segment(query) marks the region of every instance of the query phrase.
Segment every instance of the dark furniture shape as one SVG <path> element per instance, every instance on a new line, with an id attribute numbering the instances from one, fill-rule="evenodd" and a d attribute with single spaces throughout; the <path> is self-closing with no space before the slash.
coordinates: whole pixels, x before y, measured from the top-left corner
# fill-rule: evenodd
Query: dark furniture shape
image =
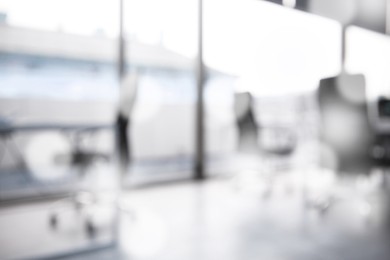
<path id="1" fill-rule="evenodd" d="M 377 132 L 373 123 L 376 120 L 384 120 L 388 116 L 390 104 L 386 99 L 382 98 L 378 100 L 377 106 L 379 117 L 374 120 L 370 120 L 369 115 L 367 102 L 365 98 L 366 92 L 365 79 L 363 75 L 359 74 L 354 75 L 342 74 L 342 75 L 321 80 L 318 92 L 318 100 L 320 112 L 320 136 L 322 141 L 333 149 L 338 159 L 337 170 L 339 174 L 358 174 L 356 173 L 368 174 L 373 167 L 386 167 L 390 166 L 390 134 Z M 330 126 L 333 117 L 339 117 L 339 126 L 335 129 Z M 342 136 L 338 138 L 341 143 L 334 139 L 337 134 L 341 135 L 344 134 L 348 140 L 343 140 Z M 353 98 L 354 97 L 362 97 L 365 99 L 359 99 Z M 336 129 L 340 133 L 335 133 Z M 349 98 L 349 94 L 353 96 Z"/>
<path id="2" fill-rule="evenodd" d="M 296 137 L 292 129 L 280 126 L 264 126 L 260 123 L 259 123 L 254 110 L 255 102 L 251 93 L 247 92 L 235 93 L 235 108 L 236 120 L 238 131 L 238 151 L 245 153 L 259 153 L 264 155 L 287 156 L 292 154 L 296 145 Z M 261 143 L 261 136 L 266 133 L 270 133 L 276 143 L 271 147 Z"/>
<path id="3" fill-rule="evenodd" d="M 264 126 L 255 115 L 255 101 L 250 92 L 235 93 L 235 111 L 238 134 L 238 147 L 239 169 L 242 173 L 237 176 L 238 184 L 239 188 L 242 179 L 245 185 L 246 175 L 256 173 L 256 176 L 251 176 L 258 179 L 260 185 L 265 182 L 267 188 L 262 192 L 265 198 L 270 196 L 273 191 L 273 184 L 276 183 L 279 173 L 286 173 L 291 167 L 291 156 L 295 149 L 296 143 L 296 136 L 294 131 L 288 127 L 274 126 Z"/>
<path id="4" fill-rule="evenodd" d="M 337 160 L 337 165 L 332 165 L 338 173 L 343 174 L 368 173 L 373 164 L 372 151 L 375 141 L 374 134 L 369 122 L 367 104 L 365 98 L 366 92 L 365 81 L 365 77 L 360 74 L 353 75 L 347 74 L 342 74 L 336 77 L 321 79 L 318 91 L 318 100 L 320 116 L 320 140 L 332 150 L 336 156 Z M 329 166 L 325 158 L 321 158 L 324 166 Z"/>

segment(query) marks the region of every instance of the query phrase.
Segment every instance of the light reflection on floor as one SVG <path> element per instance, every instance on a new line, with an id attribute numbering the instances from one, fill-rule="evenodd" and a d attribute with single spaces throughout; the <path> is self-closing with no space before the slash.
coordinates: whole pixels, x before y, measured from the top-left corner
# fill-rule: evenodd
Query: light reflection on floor
<path id="1" fill-rule="evenodd" d="M 310 180 L 302 178 L 302 171 L 281 176 L 272 182 L 272 187 L 266 187 L 270 182 L 263 184 L 263 189 L 253 189 L 254 183 L 260 184 L 261 180 L 252 180 L 252 185 L 237 187 L 235 179 L 186 184 L 136 191 L 128 194 L 126 198 L 136 217 L 131 222 L 135 231 L 133 238 L 122 243 L 126 255 L 132 259 L 387 259 L 390 252 L 387 248 L 388 240 L 387 231 L 388 214 L 386 193 L 373 181 L 371 190 L 361 190 L 359 186 L 345 181 L 337 182 L 333 175 L 322 178 L 330 183 L 318 194 L 312 192 L 309 188 L 319 188 L 320 184 L 310 186 Z M 320 200 L 326 196 L 330 197 L 329 205 L 324 210 Z M 313 180 L 319 177 L 312 173 Z M 300 183 L 300 179 L 308 182 Z M 145 208 L 149 215 L 145 215 Z M 149 246 L 149 250 L 142 251 Z M 312 201 L 311 197 L 317 199 Z"/>
<path id="2" fill-rule="evenodd" d="M 388 245 L 390 241 L 390 218 L 387 195 L 382 185 L 383 175 L 379 172 L 368 179 L 340 180 L 331 172 L 317 169 L 307 169 L 270 175 L 265 175 L 254 170 L 244 171 L 233 177 L 196 183 L 192 182 L 167 185 L 127 191 L 122 196 L 122 207 L 128 211 L 121 215 L 120 228 L 120 247 L 66 258 L 73 259 L 225 259 L 372 259 L 388 259 L 390 255 Z M 3 245 L 16 242 L 2 240 Z"/>

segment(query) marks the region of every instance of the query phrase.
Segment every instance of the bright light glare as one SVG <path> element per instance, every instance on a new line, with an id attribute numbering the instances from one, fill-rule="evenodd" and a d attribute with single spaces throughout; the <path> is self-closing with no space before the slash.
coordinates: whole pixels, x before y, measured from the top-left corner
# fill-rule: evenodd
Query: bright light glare
<path id="1" fill-rule="evenodd" d="M 242 88 L 249 90 L 258 95 L 275 95 L 312 90 L 317 87 L 320 78 L 334 75 L 339 71 L 340 35 L 340 25 L 333 21 L 285 8 L 262 1 L 240 0 L 212 0 L 204 3 L 204 54 L 206 64 L 217 70 L 242 77 Z M 55 0 L 38 0 L 34 1 L 22 0 L 3 0 L 0 9 L 7 12 L 9 24 L 39 29 L 91 35 L 101 31 L 107 36 L 114 37 L 118 34 L 118 1 L 98 0 Z M 137 0 L 135 1 L 125 1 L 125 32 L 133 36 L 135 40 L 148 44 L 160 45 L 188 57 L 192 57 L 196 54 L 197 34 L 197 1 L 163 0 Z M 292 5 L 295 0 L 288 0 L 286 4 Z"/>
<path id="2" fill-rule="evenodd" d="M 70 168 L 69 155 L 70 157 L 71 148 L 69 143 L 62 135 L 52 132 L 54 133 L 47 133 L 35 134 L 33 138 L 28 142 L 25 151 L 27 163 L 33 174 L 36 178 L 42 181 L 58 180 L 64 177 L 69 173 Z M 56 162 L 57 155 L 64 158 L 58 162 Z"/>
<path id="3" fill-rule="evenodd" d="M 321 142 L 316 141 L 314 142 L 310 142 L 304 143 L 298 147 L 297 151 L 294 154 L 294 160 L 298 164 L 310 169 L 313 168 L 318 168 L 318 165 L 326 166 L 326 168 L 331 169 L 337 169 L 338 165 L 338 159 L 336 154 L 334 150 L 330 146 L 326 144 Z"/>
<path id="4" fill-rule="evenodd" d="M 222 123 L 226 123 L 233 122 L 234 118 L 233 108 L 234 100 L 234 87 L 231 83 L 231 79 L 221 78 L 211 80 L 207 81 L 205 88 L 205 98 L 206 104 L 207 114 L 211 116 L 213 120 L 217 120 Z"/>
<path id="5" fill-rule="evenodd" d="M 341 27 L 337 22 L 285 8 L 261 1 L 212 0 L 205 5 L 205 24 L 204 28 L 205 58 L 206 64 L 225 72 L 240 76 L 241 78 L 240 88 L 252 92 L 257 95 L 276 95 L 313 90 L 318 86 L 318 82 L 321 78 L 338 74 L 340 67 L 340 43 Z M 214 19 L 217 14 L 219 19 Z"/>
<path id="6" fill-rule="evenodd" d="M 270 188 L 271 186 L 270 182 L 267 182 L 267 178 L 258 170 L 257 171 L 253 170 L 245 170 L 247 171 L 242 171 L 238 173 L 234 180 L 236 187 L 245 192 L 259 194 L 263 194 L 267 192 Z"/>
<path id="7" fill-rule="evenodd" d="M 90 35 L 95 34 L 99 29 L 108 36 L 113 37 L 117 35 L 119 30 L 118 25 L 119 1 L 101 0 L 38 0 L 31 1 L 26 0 L 3 0 L 0 4 L 0 10 L 7 12 L 8 20 L 10 25 L 54 31 L 60 30 L 65 32 Z"/>
<path id="8" fill-rule="evenodd" d="M 128 33 L 134 35 L 138 41 L 150 44 L 161 44 L 166 48 L 174 51 L 188 57 L 193 57 L 196 55 L 197 37 L 197 0 L 189 0 L 185 1 L 177 0 L 135 0 L 133 1 L 127 1 L 125 5 L 125 28 Z"/>
<path id="9" fill-rule="evenodd" d="M 296 4 L 296 0 L 283 0 L 283 5 L 287 7 L 294 8 L 295 8 Z"/>
<path id="10" fill-rule="evenodd" d="M 361 130 L 364 129 L 365 122 L 364 121 L 360 114 L 354 111 L 347 110 L 342 107 L 333 106 L 324 111 L 323 115 L 324 127 L 323 131 L 327 139 L 337 150 L 342 151 L 351 152 L 356 146 L 361 144 L 362 138 L 364 138 Z"/>
<path id="11" fill-rule="evenodd" d="M 351 103 L 361 104 L 365 102 L 366 100 L 365 83 L 365 79 L 363 75 L 357 75 L 341 74 L 337 79 L 337 88 L 340 94 Z"/>
<path id="12" fill-rule="evenodd" d="M 163 249 L 167 242 L 168 238 L 167 228 L 163 221 L 154 213 L 146 209 L 137 208 L 133 213 L 136 214 L 135 218 L 131 218 L 131 216 L 125 214 L 122 216 L 123 224 L 120 231 L 120 243 L 122 250 L 131 256 L 140 257 L 151 257 L 156 255 Z"/>
<path id="13" fill-rule="evenodd" d="M 164 91 L 162 86 L 155 80 L 151 77 L 147 76 L 144 76 L 139 79 L 137 88 L 136 93 L 137 91 L 137 99 L 134 106 L 134 110 L 132 113 L 132 120 L 137 123 L 141 123 L 145 122 L 149 120 L 158 113 L 164 101 Z"/>
<path id="14" fill-rule="evenodd" d="M 336 182 L 336 178 L 335 171 L 327 169 L 319 169 L 316 171 L 311 171 L 306 177 L 306 189 L 307 187 L 309 194 L 307 195 L 313 199 L 317 200 L 321 200 L 329 194 L 329 192 L 334 186 Z"/>
<path id="15" fill-rule="evenodd" d="M 347 54 L 346 67 L 349 72 L 354 73 L 363 73 L 366 78 L 368 100 L 376 100 L 381 95 L 389 95 L 390 75 L 387 70 L 390 66 L 390 41 L 389 37 L 363 29 L 355 27 L 350 27 L 347 31 Z"/>

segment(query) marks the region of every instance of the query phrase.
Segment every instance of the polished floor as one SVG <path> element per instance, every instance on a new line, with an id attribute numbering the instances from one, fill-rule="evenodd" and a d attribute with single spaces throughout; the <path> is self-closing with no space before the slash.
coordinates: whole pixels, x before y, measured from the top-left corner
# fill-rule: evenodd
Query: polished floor
<path id="1" fill-rule="evenodd" d="M 235 177 L 201 182 L 178 183 L 127 191 L 123 194 L 121 206 L 123 210 L 119 222 L 118 245 L 85 253 L 60 256 L 61 259 L 81 260 L 92 259 L 211 259 L 237 260 L 266 259 L 274 260 L 285 259 L 318 259 L 331 260 L 390 259 L 390 218 L 387 193 L 376 179 L 333 183 L 329 185 L 331 178 L 322 178 L 319 183 L 310 182 L 310 178 L 306 178 L 304 185 L 300 182 L 302 175 L 297 173 L 270 179 L 253 172 L 246 172 Z M 113 234 L 107 225 L 103 228 L 99 227 L 98 235 L 93 240 L 85 235 L 82 222 L 72 215 L 66 218 L 73 218 L 56 231 L 51 230 L 47 224 L 48 211 L 46 202 L 30 206 L 21 211 L 12 207 L 2 211 L 0 218 L 1 234 L 0 232 L 1 259 L 28 258 L 34 255 L 39 258 L 39 251 L 54 255 L 60 251 L 66 253 L 84 248 L 110 245 Z M 106 217 L 111 214 L 93 212 Z M 318 176 L 313 176 L 313 180 L 319 180 Z"/>

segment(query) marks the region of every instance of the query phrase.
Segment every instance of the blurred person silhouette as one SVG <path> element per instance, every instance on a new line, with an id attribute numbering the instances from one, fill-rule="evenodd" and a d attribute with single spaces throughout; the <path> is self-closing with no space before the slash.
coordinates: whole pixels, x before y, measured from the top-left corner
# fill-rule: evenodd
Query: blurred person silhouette
<path id="1" fill-rule="evenodd" d="M 235 93 L 235 105 L 236 121 L 238 129 L 238 151 L 241 153 L 249 153 L 249 154 L 258 152 L 258 144 L 257 146 L 258 138 L 258 130 L 260 129 L 255 119 L 254 110 L 253 112 L 254 102 L 251 93 L 247 92 L 240 93 Z"/>
<path id="2" fill-rule="evenodd" d="M 118 127 L 117 138 L 119 154 L 119 158 L 120 166 L 123 172 L 121 174 L 125 173 L 130 163 L 131 159 L 131 141 L 129 135 L 131 123 L 131 118 L 134 107 L 136 101 L 138 82 L 138 73 L 136 70 L 132 70 L 122 81 L 119 99 L 119 105 L 118 114 L 116 119 L 117 127 Z"/>

